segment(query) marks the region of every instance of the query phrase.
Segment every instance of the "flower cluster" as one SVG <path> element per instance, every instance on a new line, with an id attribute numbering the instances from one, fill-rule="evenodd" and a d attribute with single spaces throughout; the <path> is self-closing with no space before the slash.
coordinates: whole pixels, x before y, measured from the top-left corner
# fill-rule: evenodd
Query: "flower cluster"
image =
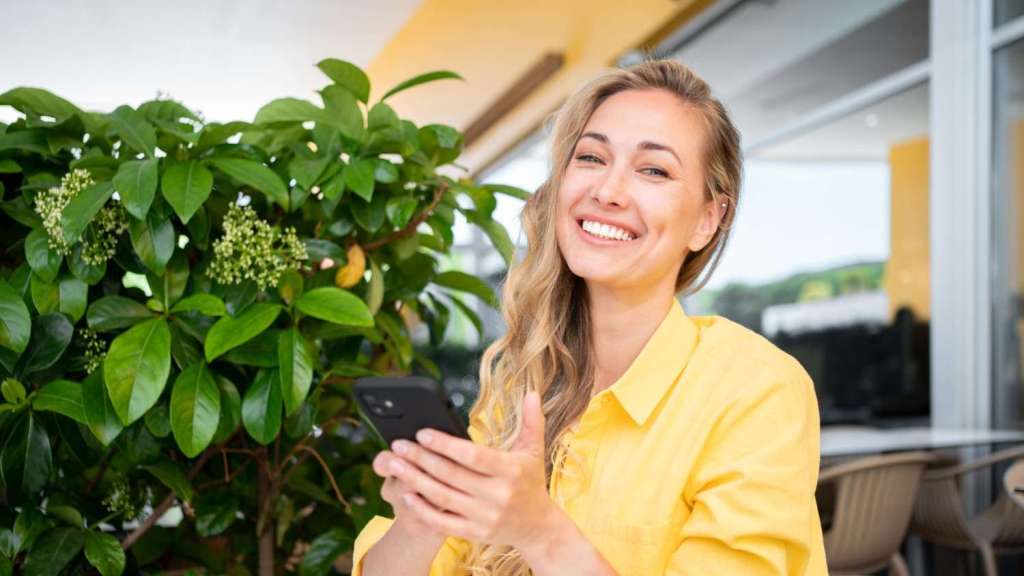
<path id="1" fill-rule="evenodd" d="M 251 207 L 232 204 L 223 221 L 224 234 L 213 243 L 214 256 L 209 269 L 209 276 L 221 284 L 236 284 L 246 280 L 254 280 L 261 290 L 276 285 L 281 274 L 287 270 L 298 268 L 308 257 L 305 246 L 298 238 L 294 229 L 290 227 L 281 232 L 258 217 Z"/>
<path id="2" fill-rule="evenodd" d="M 89 172 L 83 169 L 76 169 L 63 176 L 60 187 L 53 187 L 37 194 L 35 198 L 35 211 L 42 219 L 44 228 L 49 238 L 49 248 L 63 255 L 70 253 L 70 245 L 64 237 L 61 225 L 61 219 L 63 211 L 70 201 L 82 191 L 92 186 L 94 182 Z"/>
<path id="3" fill-rule="evenodd" d="M 95 183 L 88 171 L 81 169 L 75 169 L 63 177 L 60 186 L 51 188 L 35 195 L 35 211 L 41 218 L 48 237 L 48 243 L 51 250 L 63 255 L 69 254 L 72 246 L 64 237 L 61 222 L 63 212 L 72 199 Z M 93 219 L 82 240 L 82 259 L 90 265 L 100 265 L 112 258 L 116 250 L 118 236 L 128 229 L 127 213 L 120 203 L 107 203 Z"/>
<path id="4" fill-rule="evenodd" d="M 101 365 L 105 357 L 106 351 L 106 346 L 104 342 L 95 331 L 86 327 L 79 328 L 79 335 L 84 345 L 85 371 L 90 374 Z"/>
<path id="5" fill-rule="evenodd" d="M 116 252 L 118 237 L 128 229 L 128 219 L 126 209 L 119 203 L 110 203 L 102 208 L 91 222 L 82 246 L 82 259 L 90 265 L 98 266 L 111 259 Z"/>
<path id="6" fill-rule="evenodd" d="M 128 521 L 136 520 L 140 518 L 145 507 L 149 502 L 150 498 L 149 489 L 143 486 L 135 486 L 124 476 L 119 476 L 111 482 L 109 491 L 101 503 L 110 513 L 120 513 L 123 520 Z"/>

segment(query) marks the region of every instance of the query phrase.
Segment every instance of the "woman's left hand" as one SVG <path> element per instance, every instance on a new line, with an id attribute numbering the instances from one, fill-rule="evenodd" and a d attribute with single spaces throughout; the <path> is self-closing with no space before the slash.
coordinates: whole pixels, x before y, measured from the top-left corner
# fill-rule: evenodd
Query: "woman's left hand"
<path id="1" fill-rule="evenodd" d="M 523 549 L 541 543 L 555 527 L 560 509 L 549 497 L 545 479 L 544 418 L 538 393 L 530 391 L 524 401 L 523 429 L 509 452 L 489 448 L 433 429 L 422 429 L 417 434 L 418 443 L 399 440 L 392 445 L 395 455 L 391 464 L 399 464 L 399 469 L 390 471 L 419 494 L 406 494 L 408 508 L 423 522 L 444 533 L 482 543 L 511 545 Z"/>

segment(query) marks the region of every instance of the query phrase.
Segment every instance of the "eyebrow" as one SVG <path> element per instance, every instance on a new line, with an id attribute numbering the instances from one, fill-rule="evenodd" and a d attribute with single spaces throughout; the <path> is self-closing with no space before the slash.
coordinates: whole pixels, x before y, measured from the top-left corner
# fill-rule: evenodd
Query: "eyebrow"
<path id="1" fill-rule="evenodd" d="M 643 141 L 638 144 L 637 149 L 642 150 L 659 150 L 666 151 L 673 155 L 678 163 L 682 165 L 682 162 L 677 154 L 670 146 L 650 141 Z M 580 141 L 584 138 L 593 138 L 605 144 L 609 144 L 609 140 L 607 136 L 600 133 L 587 131 L 580 136 Z"/>

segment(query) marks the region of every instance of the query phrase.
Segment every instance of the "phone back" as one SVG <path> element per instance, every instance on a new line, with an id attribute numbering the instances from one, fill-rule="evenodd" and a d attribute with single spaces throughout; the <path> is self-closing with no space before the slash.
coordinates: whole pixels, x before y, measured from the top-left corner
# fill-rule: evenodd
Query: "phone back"
<path id="1" fill-rule="evenodd" d="M 415 441 L 415 433 L 422 428 L 433 428 L 458 437 L 469 438 L 465 425 L 440 384 L 429 378 L 421 377 L 365 377 L 357 380 L 354 389 L 357 402 L 361 411 L 388 445 L 398 438 Z"/>

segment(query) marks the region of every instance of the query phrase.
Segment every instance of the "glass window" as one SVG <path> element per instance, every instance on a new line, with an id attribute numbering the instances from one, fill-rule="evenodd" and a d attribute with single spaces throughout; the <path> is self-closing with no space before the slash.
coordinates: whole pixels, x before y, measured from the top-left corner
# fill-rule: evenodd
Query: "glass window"
<path id="1" fill-rule="evenodd" d="M 1024 14 L 1024 0 L 994 0 L 993 9 L 994 25 L 997 27 L 1010 21 Z"/>
<path id="2" fill-rule="evenodd" d="M 1022 400 L 1022 344 L 1024 340 L 1024 317 L 1021 312 L 1024 301 L 1024 244 L 1021 227 L 1024 222 L 1024 41 L 1019 41 L 994 53 L 993 96 L 993 237 L 994 241 L 993 282 L 993 340 L 994 418 L 999 427 L 1020 428 L 1024 411 Z"/>

